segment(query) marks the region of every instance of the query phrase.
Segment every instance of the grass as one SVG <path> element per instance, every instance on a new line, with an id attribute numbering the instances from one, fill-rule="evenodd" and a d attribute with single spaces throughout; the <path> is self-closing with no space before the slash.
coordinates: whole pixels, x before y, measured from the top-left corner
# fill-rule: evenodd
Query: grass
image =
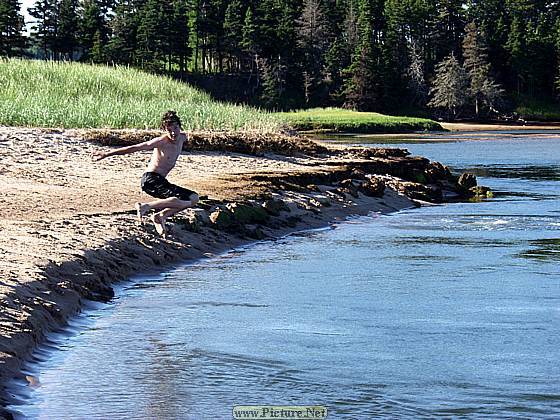
<path id="1" fill-rule="evenodd" d="M 445 130 L 436 122 L 428 119 L 420 118 L 390 116 L 372 112 L 360 112 L 336 108 L 316 108 L 312 109 L 292 112 L 284 112 L 274 114 L 298 130 L 323 131 L 373 133 L 397 133 L 419 131 Z"/>
<path id="2" fill-rule="evenodd" d="M 0 125 L 36 127 L 83 128 L 158 128 L 161 114 L 167 110 L 176 110 L 183 120 L 183 128 L 189 130 L 203 129 L 208 130 L 257 130 L 263 132 L 279 132 L 283 124 L 271 114 L 249 107 L 219 103 L 211 99 L 209 95 L 184 83 L 165 77 L 147 74 L 133 68 L 97 66 L 71 62 L 60 62 L 16 59 L 0 59 Z"/>

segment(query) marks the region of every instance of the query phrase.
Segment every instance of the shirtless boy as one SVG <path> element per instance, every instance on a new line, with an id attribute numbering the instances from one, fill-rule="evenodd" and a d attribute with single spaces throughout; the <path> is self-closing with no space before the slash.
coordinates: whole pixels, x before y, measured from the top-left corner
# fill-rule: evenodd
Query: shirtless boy
<path id="1" fill-rule="evenodd" d="M 175 111 L 168 111 L 162 116 L 161 127 L 166 133 L 158 137 L 142 143 L 109 151 L 96 151 L 92 153 L 92 158 L 98 161 L 107 157 L 132 153 L 145 150 L 153 150 L 152 156 L 146 171 L 143 175 L 141 181 L 142 191 L 158 199 L 147 203 L 136 203 L 137 216 L 141 224 L 144 216 L 150 209 L 162 210 L 151 216 L 157 232 L 165 237 L 167 231 L 165 222 L 167 218 L 187 208 L 195 206 L 199 199 L 198 193 L 170 183 L 166 178 L 168 174 L 175 165 L 187 136 L 181 129 L 181 122 Z"/>

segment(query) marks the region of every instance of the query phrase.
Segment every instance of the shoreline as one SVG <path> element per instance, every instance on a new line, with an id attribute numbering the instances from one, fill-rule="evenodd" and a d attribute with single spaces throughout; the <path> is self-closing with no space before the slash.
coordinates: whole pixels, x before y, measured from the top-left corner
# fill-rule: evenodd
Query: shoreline
<path id="1" fill-rule="evenodd" d="M 148 252 L 141 258 L 152 259 L 129 269 L 137 258 L 131 257 L 131 251 L 136 248 L 133 235 L 114 248 L 114 252 L 110 257 L 104 254 L 104 263 L 112 266 L 117 264 L 127 267 L 112 278 L 109 283 L 100 281 L 106 273 L 97 266 L 98 271 L 92 274 L 99 276 L 100 283 L 110 287 L 117 286 L 134 276 L 140 276 L 152 273 L 160 273 L 170 269 L 177 264 L 195 263 L 204 259 L 217 257 L 234 249 L 266 240 L 275 240 L 295 233 L 328 227 L 337 222 L 343 222 L 354 216 L 363 216 L 376 212 L 388 214 L 415 207 L 414 202 L 404 197 L 398 197 L 394 207 L 380 205 L 380 198 L 363 198 L 351 200 L 353 205 L 332 206 L 328 211 L 319 216 L 313 213 L 304 215 L 296 226 L 269 230 L 275 235 L 260 240 L 249 238 L 241 238 L 237 235 L 224 232 L 217 232 L 210 228 L 200 232 L 180 231 L 176 223 L 171 226 L 174 240 L 151 240 L 152 251 Z M 23 374 L 20 370 L 24 363 L 32 361 L 34 353 L 48 338 L 49 334 L 63 330 L 67 327 L 68 321 L 81 313 L 86 304 L 85 297 L 71 294 L 58 303 L 64 305 L 61 311 L 64 316 L 64 321 L 43 321 L 39 319 L 44 314 L 40 314 L 32 321 L 36 326 L 36 333 L 40 339 L 35 342 L 31 351 L 21 347 L 12 349 L 17 355 L 26 354 L 13 360 L 4 377 L 0 377 L 0 396 L 2 405 L 14 405 L 16 410 L 20 397 L 17 381 L 33 386 L 35 378 Z M 194 250 L 182 246 L 186 240 L 197 244 L 204 243 L 201 249 Z M 3 413 L 0 405 L 0 419 L 3 415 L 9 420 L 13 414 L 10 410 Z M 131 225 L 135 223 L 132 214 L 121 221 Z M 107 299 L 96 300 L 106 303 L 111 300 L 106 294 Z M 89 258 L 96 258 L 93 254 Z"/>
<path id="2" fill-rule="evenodd" d="M 515 124 L 511 123 L 510 124 L 504 123 L 461 123 L 441 122 L 440 125 L 451 132 L 488 131 L 509 131 L 532 130 L 544 131 L 549 130 L 560 130 L 560 122 L 555 122 L 545 123 L 535 122 L 519 123 Z"/>
<path id="3" fill-rule="evenodd" d="M 88 153 L 96 146 L 70 130 L 49 130 L 0 127 L 0 152 L 5 163 L 0 175 L 0 268 L 3 280 L 0 285 L 0 417 L 10 415 L 1 409 L 14 399 L 6 385 L 15 378 L 26 380 L 20 371 L 22 364 L 45 339 L 49 332 L 63 328 L 71 317 L 80 312 L 85 299 L 106 302 L 113 297 L 112 285 L 138 274 L 162 270 L 174 263 L 194 261 L 263 239 L 273 239 L 298 231 L 326 226 L 352 215 L 362 215 L 374 212 L 388 213 L 419 205 L 427 201 L 442 201 L 442 190 L 450 197 L 455 197 L 448 171 L 424 158 L 409 156 L 401 149 L 329 149 L 319 146 L 315 153 L 283 155 L 265 152 L 249 155 L 232 152 L 191 151 L 182 157 L 173 173 L 181 185 L 186 180 L 204 195 L 213 197 L 202 200 L 198 209 L 188 209 L 172 219 L 169 239 L 160 239 L 152 225 L 138 226 L 132 204 L 146 199 L 137 186 L 147 156 L 140 154 L 113 159 L 102 165 L 92 163 Z M 442 186 L 435 188 L 414 181 L 419 174 Z"/>

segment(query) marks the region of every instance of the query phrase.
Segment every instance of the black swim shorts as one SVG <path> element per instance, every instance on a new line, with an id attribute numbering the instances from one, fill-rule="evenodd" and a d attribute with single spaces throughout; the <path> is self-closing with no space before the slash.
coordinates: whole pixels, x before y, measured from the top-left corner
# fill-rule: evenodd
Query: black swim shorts
<path id="1" fill-rule="evenodd" d="M 143 174 L 141 181 L 141 187 L 143 191 L 152 196 L 161 199 L 175 197 L 184 201 L 190 201 L 191 194 L 196 194 L 194 191 L 172 184 L 163 176 L 155 172 L 147 172 Z"/>

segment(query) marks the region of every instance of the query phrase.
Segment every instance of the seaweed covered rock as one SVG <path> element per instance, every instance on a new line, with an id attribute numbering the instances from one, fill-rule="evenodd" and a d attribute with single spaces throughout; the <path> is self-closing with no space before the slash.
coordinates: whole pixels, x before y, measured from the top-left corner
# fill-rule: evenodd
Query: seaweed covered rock
<path id="1" fill-rule="evenodd" d="M 481 186 L 477 186 L 469 188 L 469 192 L 471 196 L 471 200 L 479 200 L 488 198 L 492 198 L 494 197 L 493 193 L 490 189 L 489 187 Z"/>
<path id="2" fill-rule="evenodd" d="M 212 224 L 217 228 L 221 230 L 230 229 L 238 224 L 235 219 L 232 212 L 224 206 L 218 206 L 210 212 L 209 218 Z"/>
<path id="3" fill-rule="evenodd" d="M 471 188 L 477 186 L 477 180 L 475 175 L 471 173 L 466 172 L 462 174 L 458 177 L 457 184 L 459 190 L 467 191 Z"/>
<path id="4" fill-rule="evenodd" d="M 425 176 L 428 183 L 431 183 L 442 180 L 447 180 L 453 178 L 453 176 L 450 171 L 448 167 L 441 164 L 441 163 L 435 161 L 431 161 L 427 167 L 424 172 L 424 176 Z"/>
<path id="5" fill-rule="evenodd" d="M 347 179 L 340 181 L 338 190 L 338 191 L 349 194 L 357 199 L 358 195 L 358 186 L 354 183 L 352 179 Z"/>
<path id="6" fill-rule="evenodd" d="M 492 198 L 493 194 L 489 187 L 482 186 L 478 185 L 476 177 L 474 174 L 465 172 L 459 176 L 455 184 L 456 190 L 459 195 L 464 198 L 468 198 L 472 200 L 479 200 L 487 198 Z"/>
<path id="7" fill-rule="evenodd" d="M 262 206 L 265 210 L 269 214 L 273 216 L 279 216 L 281 211 L 290 212 L 290 209 L 283 200 L 271 198 L 263 202 Z"/>
<path id="8" fill-rule="evenodd" d="M 384 195 L 385 187 L 386 187 L 384 181 L 376 177 L 371 177 L 366 181 L 362 182 L 359 186 L 359 191 L 367 196 L 374 197 L 381 197 Z"/>
<path id="9" fill-rule="evenodd" d="M 429 202 L 443 202 L 443 195 L 442 191 L 439 187 L 432 185 L 424 185 L 420 183 L 412 182 L 398 182 L 393 186 L 396 186 L 398 191 L 412 199 L 424 201 Z"/>
<path id="10" fill-rule="evenodd" d="M 261 224 L 266 222 L 269 216 L 265 209 L 260 206 L 253 206 L 249 204 L 239 203 L 227 203 L 226 208 L 232 213 L 234 221 L 240 224 L 255 224 L 253 223 Z"/>

